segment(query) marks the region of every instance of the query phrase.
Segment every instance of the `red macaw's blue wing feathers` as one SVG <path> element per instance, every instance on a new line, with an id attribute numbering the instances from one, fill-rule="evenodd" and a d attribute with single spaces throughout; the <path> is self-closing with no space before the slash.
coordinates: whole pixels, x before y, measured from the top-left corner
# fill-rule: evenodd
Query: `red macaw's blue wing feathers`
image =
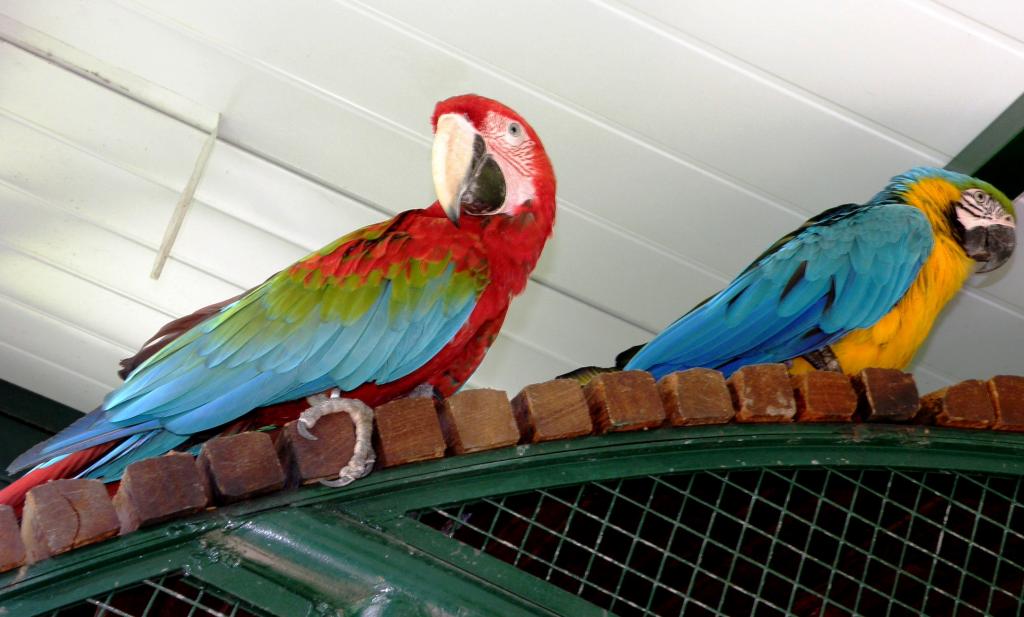
<path id="1" fill-rule="evenodd" d="M 668 327 L 632 357 L 625 368 L 649 370 L 658 377 L 670 372 L 698 366 L 717 368 L 728 374 L 743 364 L 782 361 L 805 354 L 837 340 L 852 330 L 872 325 L 888 312 L 906 292 L 933 248 L 933 235 L 926 217 L 919 209 L 897 204 L 845 205 L 824 212 L 770 248 L 725 289 Z"/>
<path id="2" fill-rule="evenodd" d="M 254 408 L 303 397 L 335 387 L 350 391 L 366 383 L 387 383 L 412 373 L 438 353 L 465 324 L 487 282 L 488 266 L 473 245 L 438 241 L 453 234 L 451 224 L 446 218 L 401 216 L 391 221 L 359 230 L 296 263 L 171 341 L 135 369 L 122 386 L 107 397 L 102 407 L 77 423 L 78 429 L 68 430 L 19 457 L 11 468 L 24 468 L 94 443 L 137 434 L 87 473 L 104 477 L 147 452 L 172 448 L 194 434 L 233 421 Z"/>

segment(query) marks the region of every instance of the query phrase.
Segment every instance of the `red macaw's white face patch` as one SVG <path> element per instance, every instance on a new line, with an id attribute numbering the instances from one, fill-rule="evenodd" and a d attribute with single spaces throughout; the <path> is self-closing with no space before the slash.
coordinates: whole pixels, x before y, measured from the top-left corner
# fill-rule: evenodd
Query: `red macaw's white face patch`
<path id="1" fill-rule="evenodd" d="M 536 188 L 530 179 L 535 171 L 533 163 L 537 145 L 527 132 L 526 128 L 517 121 L 494 112 L 488 112 L 482 127 L 477 128 L 486 142 L 489 153 L 498 165 L 504 177 L 506 188 L 505 204 L 495 213 L 514 214 L 516 207 L 536 198 Z"/>
<path id="2" fill-rule="evenodd" d="M 962 193 L 960 202 L 956 210 L 957 219 L 965 230 L 996 224 L 1008 227 L 1015 228 L 1015 222 L 1013 218 L 1002 206 L 997 200 L 981 189 L 968 189 Z"/>

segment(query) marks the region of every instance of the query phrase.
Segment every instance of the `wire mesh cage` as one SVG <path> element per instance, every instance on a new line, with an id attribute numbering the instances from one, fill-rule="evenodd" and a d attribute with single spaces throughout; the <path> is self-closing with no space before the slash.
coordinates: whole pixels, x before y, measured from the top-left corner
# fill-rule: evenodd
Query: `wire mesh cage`
<path id="1" fill-rule="evenodd" d="M 189 520 L 154 526 L 7 573 L 0 591 L 0 606 L 17 615 L 218 616 L 337 614 L 354 615 L 570 615 L 577 617 L 660 615 L 1024 615 L 1024 434 L 937 429 L 933 427 L 810 425 L 737 425 L 623 433 L 488 452 L 384 470 L 347 490 L 309 487 L 209 511 Z"/>
<path id="2" fill-rule="evenodd" d="M 268 614 L 260 611 L 239 598 L 180 572 L 144 580 L 136 585 L 114 590 L 100 596 L 86 599 L 80 602 L 53 611 L 49 617 L 272 617 Z"/>
<path id="3" fill-rule="evenodd" d="M 796 469 L 715 470 L 594 482 L 477 500 L 409 513 L 412 518 L 619 615 L 946 615 L 1020 614 L 1024 608 L 1024 513 L 1020 477 L 886 469 L 817 467 Z"/>

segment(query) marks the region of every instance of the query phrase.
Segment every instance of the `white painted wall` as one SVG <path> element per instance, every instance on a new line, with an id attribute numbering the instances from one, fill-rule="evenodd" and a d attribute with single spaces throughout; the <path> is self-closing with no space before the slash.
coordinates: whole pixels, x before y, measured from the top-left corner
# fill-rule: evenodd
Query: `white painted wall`
<path id="1" fill-rule="evenodd" d="M 563 2 L 273 0 L 0 0 L 0 36 L 99 72 L 112 90 L 12 45 L 0 45 L 0 376 L 86 411 L 117 383 L 115 365 L 167 320 L 250 287 L 300 255 L 358 226 L 431 201 L 428 119 L 436 100 L 469 90 L 500 99 L 520 111 L 540 133 L 559 173 L 560 211 L 556 234 L 527 293 L 515 303 L 503 333 L 472 382 L 515 391 L 582 364 L 609 363 L 617 351 L 643 340 L 718 288 L 780 235 L 827 206 L 870 198 L 889 177 L 917 164 L 944 165 L 1024 91 L 1024 34 L 1018 2 L 894 2 L 575 0 Z M 964 378 L 1021 372 L 1024 345 L 1024 250 L 1010 267 L 979 281 L 952 306 L 914 369 L 924 390 Z M 162 232 L 205 137 L 201 130 L 138 102 L 139 98 L 197 126 L 222 113 L 221 136 L 169 263 L 160 281 L 147 278 Z"/>

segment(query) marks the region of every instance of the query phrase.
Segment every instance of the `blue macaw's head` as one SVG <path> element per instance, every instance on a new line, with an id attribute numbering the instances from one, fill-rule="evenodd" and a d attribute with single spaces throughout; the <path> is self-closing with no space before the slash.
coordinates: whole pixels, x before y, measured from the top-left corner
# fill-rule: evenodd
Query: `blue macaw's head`
<path id="1" fill-rule="evenodd" d="M 990 184 L 977 178 L 939 168 L 919 167 L 893 178 L 890 184 L 874 198 L 875 202 L 901 202 L 918 207 L 927 214 L 936 232 L 950 234 L 962 248 L 966 255 L 980 264 L 977 272 L 989 272 L 999 267 L 1009 259 L 1015 249 L 1015 214 L 1012 202 L 1000 191 Z"/>

